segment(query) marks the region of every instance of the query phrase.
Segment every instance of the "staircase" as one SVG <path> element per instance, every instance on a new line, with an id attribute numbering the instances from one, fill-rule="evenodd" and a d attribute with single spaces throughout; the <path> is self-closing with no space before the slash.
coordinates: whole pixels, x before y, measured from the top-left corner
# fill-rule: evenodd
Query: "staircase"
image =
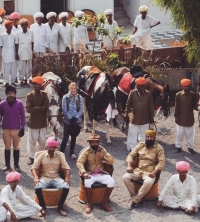
<path id="1" fill-rule="evenodd" d="M 118 24 L 118 26 L 121 26 L 122 27 L 130 23 L 130 19 L 127 15 L 125 9 L 124 11 L 123 6 L 121 2 L 119 1 L 121 0 L 114 0 L 114 20 L 116 20 Z"/>

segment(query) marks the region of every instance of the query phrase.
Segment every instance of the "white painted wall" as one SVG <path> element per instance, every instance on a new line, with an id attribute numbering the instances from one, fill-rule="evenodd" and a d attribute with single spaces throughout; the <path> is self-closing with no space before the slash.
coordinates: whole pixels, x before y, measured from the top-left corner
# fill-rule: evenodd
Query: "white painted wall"
<path id="1" fill-rule="evenodd" d="M 96 14 L 99 14 L 103 12 L 107 9 L 111 9 L 114 10 L 114 0 L 70 0 L 70 10 L 74 12 L 78 10 L 87 9 L 93 10 Z"/>
<path id="2" fill-rule="evenodd" d="M 130 23 L 133 25 L 134 22 L 136 17 L 139 13 L 139 12 L 138 8 L 142 5 L 145 5 L 149 7 L 149 11 L 148 14 L 154 17 L 159 20 L 160 20 L 161 24 L 152 29 L 152 33 L 153 31 L 162 30 L 169 30 L 173 28 L 172 23 L 171 15 L 170 12 L 165 13 L 165 11 L 162 11 L 154 5 L 148 0 L 120 0 L 123 5 L 123 7 L 126 11 L 129 18 L 130 16 Z"/>
<path id="3" fill-rule="evenodd" d="M 18 0 L 18 2 L 17 6 L 19 14 L 24 15 L 22 14 L 27 15 L 34 15 L 35 13 L 40 11 L 40 0 Z"/>

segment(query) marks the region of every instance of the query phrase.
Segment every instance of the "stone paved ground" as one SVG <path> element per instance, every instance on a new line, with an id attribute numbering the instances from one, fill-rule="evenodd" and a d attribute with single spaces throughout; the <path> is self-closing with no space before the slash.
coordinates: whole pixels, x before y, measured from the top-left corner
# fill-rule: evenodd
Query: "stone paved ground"
<path id="1" fill-rule="evenodd" d="M 99 209 L 99 207 L 95 206 L 93 211 L 90 215 L 86 215 L 84 212 L 85 205 L 79 203 L 77 199 L 79 192 L 79 178 L 75 160 L 71 160 L 68 155 L 68 145 L 66 152 L 66 158 L 72 170 L 71 183 L 71 188 L 67 199 L 65 208 L 68 213 L 68 217 L 64 218 L 59 215 L 55 209 L 48 209 L 46 218 L 41 218 L 37 217 L 23 220 L 25 222 L 60 222 L 64 221 L 93 222 L 120 222 L 138 221 L 145 222 L 166 222 L 170 221 L 183 222 L 192 222 L 199 221 L 200 215 L 199 211 L 193 216 L 189 216 L 182 212 L 170 210 L 160 210 L 156 208 L 156 201 L 150 202 L 144 202 L 142 206 L 131 211 L 127 209 L 130 199 L 128 192 L 123 184 L 122 177 L 125 172 L 126 144 L 126 133 L 122 133 L 119 128 L 111 128 L 111 134 L 112 144 L 106 145 L 105 134 L 99 133 L 101 137 L 101 144 L 113 155 L 115 159 L 113 176 L 116 182 L 115 188 L 111 196 L 111 203 L 110 203 L 114 210 L 113 212 L 107 213 Z M 165 121 L 162 119 L 157 123 L 158 133 L 157 141 L 164 147 L 166 158 L 166 165 L 161 175 L 159 186 L 160 191 L 166 183 L 169 177 L 176 172 L 174 166 L 177 161 L 182 160 L 188 161 L 191 165 L 190 173 L 197 179 L 198 191 L 200 194 L 200 173 L 199 175 L 200 167 L 200 149 L 199 130 L 197 122 L 197 112 L 195 113 L 196 123 L 195 148 L 197 152 L 194 156 L 189 154 L 185 145 L 183 146 L 184 152 L 178 154 L 174 154 L 174 147 L 175 127 L 173 113 L 172 109 L 171 116 Z M 20 148 L 21 152 L 20 159 L 20 165 L 22 169 L 22 178 L 19 184 L 23 187 L 24 191 L 34 199 L 35 196 L 34 191 L 33 180 L 30 171 L 31 167 L 26 164 L 27 158 L 26 148 L 27 140 L 27 127 L 26 130 L 26 135 L 21 139 Z M 90 133 L 81 132 L 77 139 L 77 144 L 75 150 L 76 156 L 82 148 L 88 145 L 86 141 Z M 2 134 L 0 134 L 0 168 L 4 167 L 4 161 L 3 154 L 4 146 L 2 138 Z M 0 170 L 0 190 L 6 185 L 4 172 Z M 0 98 L 4 98 L 4 93 L 0 89 Z M 51 134 L 51 129 L 48 129 L 48 134 L 47 136 Z M 123 121 L 118 120 L 120 127 Z M 62 127 L 61 129 L 60 138 L 62 138 Z M 98 126 L 97 130 L 103 128 Z"/>

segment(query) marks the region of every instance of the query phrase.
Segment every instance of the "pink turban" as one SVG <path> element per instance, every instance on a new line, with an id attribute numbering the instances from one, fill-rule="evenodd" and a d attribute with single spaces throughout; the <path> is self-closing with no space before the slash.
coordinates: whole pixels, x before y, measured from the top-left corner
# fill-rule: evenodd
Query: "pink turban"
<path id="1" fill-rule="evenodd" d="M 59 145 L 59 143 L 55 137 L 49 137 L 46 142 L 46 146 L 51 147 L 58 147 Z"/>
<path id="2" fill-rule="evenodd" d="M 20 15 L 16 12 L 14 12 L 10 14 L 9 18 L 12 19 L 20 19 Z"/>
<path id="3" fill-rule="evenodd" d="M 184 161 L 180 161 L 176 163 L 176 169 L 179 171 L 187 171 L 191 168 L 190 167 L 189 163 L 188 163 Z"/>
<path id="4" fill-rule="evenodd" d="M 6 177 L 6 181 L 9 182 L 15 181 L 16 180 L 20 180 L 21 175 L 17 172 L 15 171 L 11 171 L 13 172 L 9 172 Z"/>

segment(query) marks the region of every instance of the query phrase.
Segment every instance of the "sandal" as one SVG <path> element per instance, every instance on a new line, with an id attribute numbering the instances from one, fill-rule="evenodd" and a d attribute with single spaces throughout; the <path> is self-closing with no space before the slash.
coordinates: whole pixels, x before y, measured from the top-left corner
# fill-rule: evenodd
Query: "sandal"
<path id="1" fill-rule="evenodd" d="M 29 157 L 29 160 L 27 162 L 28 165 L 32 165 L 34 163 L 34 159 Z"/>

